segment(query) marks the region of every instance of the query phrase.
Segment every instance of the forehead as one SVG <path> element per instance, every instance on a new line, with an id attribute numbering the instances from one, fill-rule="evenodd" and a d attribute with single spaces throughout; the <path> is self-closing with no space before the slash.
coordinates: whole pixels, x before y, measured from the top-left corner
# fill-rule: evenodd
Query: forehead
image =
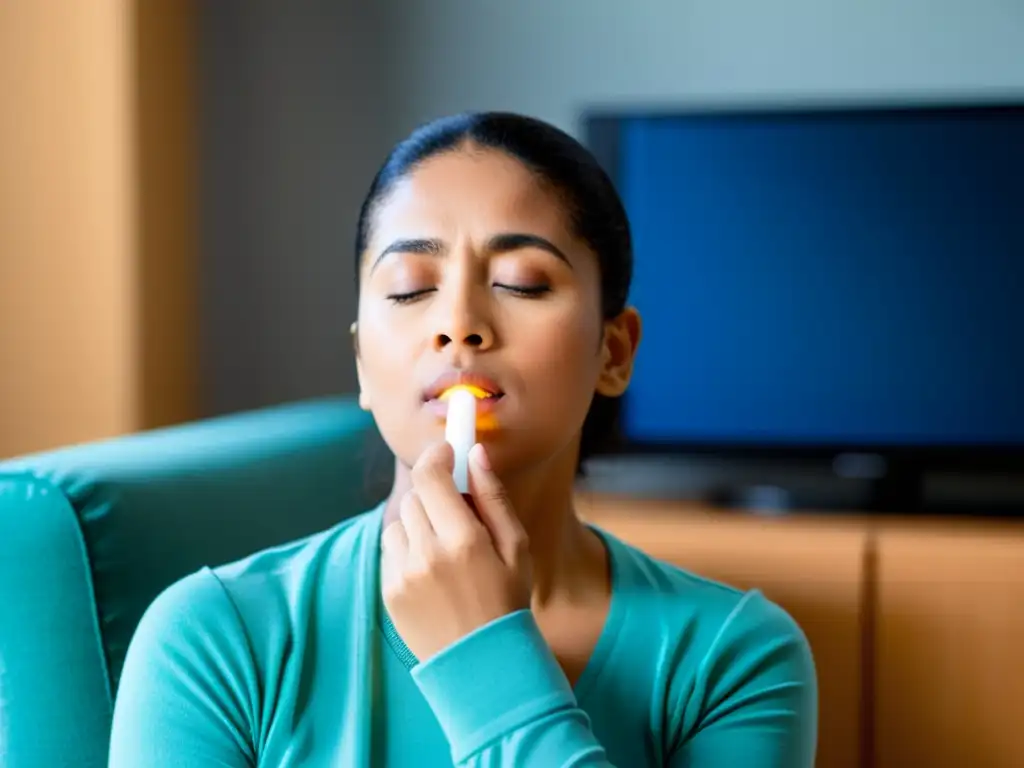
<path id="1" fill-rule="evenodd" d="M 518 160 L 502 152 L 489 149 L 461 148 L 428 158 L 396 184 L 377 209 L 373 229 L 373 240 L 405 236 L 427 236 L 440 237 L 460 235 L 487 237 L 501 231 L 525 231 L 556 238 L 569 237 L 566 213 L 562 200 L 554 190 Z"/>

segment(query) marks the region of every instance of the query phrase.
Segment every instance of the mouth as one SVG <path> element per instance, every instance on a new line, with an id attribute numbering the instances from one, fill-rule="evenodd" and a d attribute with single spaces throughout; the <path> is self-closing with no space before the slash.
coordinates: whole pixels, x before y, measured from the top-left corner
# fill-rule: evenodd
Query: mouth
<path id="1" fill-rule="evenodd" d="M 503 398 L 505 394 L 496 382 L 482 375 L 464 373 L 456 375 L 442 376 L 423 392 L 423 402 L 445 402 L 453 391 L 460 389 L 468 391 L 481 402 L 494 402 Z"/>
<path id="2" fill-rule="evenodd" d="M 505 399 L 505 393 L 496 382 L 485 376 L 465 373 L 455 375 L 443 376 L 436 380 L 423 394 L 424 405 L 434 414 L 435 418 L 443 421 L 447 415 L 449 398 L 452 392 L 460 389 L 468 391 L 477 399 L 477 429 L 488 429 L 497 424 L 496 417 L 499 404 Z"/>
<path id="3" fill-rule="evenodd" d="M 458 390 L 463 390 L 467 391 L 475 397 L 478 401 L 497 400 L 501 399 L 505 394 L 501 392 L 492 392 L 476 386 L 459 384 L 451 387 L 443 391 L 436 399 L 445 402 L 449 399 L 452 393 Z"/>

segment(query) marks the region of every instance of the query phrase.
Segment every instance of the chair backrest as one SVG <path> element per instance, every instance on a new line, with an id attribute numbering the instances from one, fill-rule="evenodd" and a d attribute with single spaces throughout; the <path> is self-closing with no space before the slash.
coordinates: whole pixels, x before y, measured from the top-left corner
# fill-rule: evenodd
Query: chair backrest
<path id="1" fill-rule="evenodd" d="M 366 482 L 367 450 L 380 441 L 370 418 L 348 397 L 286 405 L 0 462 L 0 767 L 105 766 L 112 704 L 129 640 L 146 607 L 166 586 L 202 566 L 223 564 L 264 548 L 306 536 L 371 507 L 377 500 Z"/>

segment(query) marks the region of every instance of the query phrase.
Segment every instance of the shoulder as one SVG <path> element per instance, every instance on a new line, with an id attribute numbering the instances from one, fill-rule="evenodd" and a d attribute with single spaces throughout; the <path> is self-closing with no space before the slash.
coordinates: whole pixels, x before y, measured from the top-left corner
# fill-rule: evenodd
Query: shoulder
<path id="1" fill-rule="evenodd" d="M 115 742 L 124 750 L 152 750 L 156 738 L 165 754 L 177 754 L 180 745 L 169 743 L 175 739 L 202 741 L 201 746 L 235 756 L 239 749 L 251 756 L 266 735 L 266 713 L 289 707 L 298 693 L 306 660 L 313 658 L 318 622 L 332 621 L 330 636 L 342 646 L 345 630 L 362 625 L 361 602 L 355 590 L 366 588 L 366 568 L 359 568 L 359 558 L 368 557 L 377 523 L 371 511 L 313 536 L 254 554 L 234 563 L 196 571 L 166 588 L 147 608 L 131 640 L 118 687 L 115 708 Z"/>
<path id="2" fill-rule="evenodd" d="M 784 706 L 804 718 L 813 718 L 817 705 L 816 671 L 810 645 L 801 627 L 787 611 L 757 590 L 741 590 L 656 559 L 612 537 L 615 557 L 626 581 L 630 612 L 646 618 L 646 626 L 654 630 L 665 667 L 659 670 L 671 708 L 676 737 L 682 739 L 713 721 L 719 714 L 739 708 Z"/>
<path id="3" fill-rule="evenodd" d="M 770 637 L 781 635 L 806 643 L 802 630 L 787 612 L 757 589 L 745 591 L 719 581 L 704 577 L 675 565 L 655 558 L 611 535 L 601 531 L 612 552 L 613 567 L 619 570 L 618 576 L 633 609 L 657 611 L 663 615 L 700 624 L 700 633 L 710 645 L 717 641 L 750 631 Z M 669 621 L 666 631 L 677 622 Z"/>
<path id="4" fill-rule="evenodd" d="M 187 646 L 194 644 L 209 650 L 248 652 L 252 650 L 253 634 L 288 621 L 297 609 L 296 603 L 332 563 L 350 563 L 372 534 L 375 519 L 372 511 L 347 520 L 327 530 L 302 539 L 264 550 L 228 564 L 203 568 L 177 581 L 163 591 L 147 609 L 133 637 L 132 644 L 137 646 L 151 644 Z"/>
<path id="5" fill-rule="evenodd" d="M 333 566 L 350 566 L 354 560 L 364 554 L 367 547 L 375 545 L 379 524 L 378 508 L 346 520 L 324 531 L 254 553 L 242 559 L 212 568 L 210 572 L 234 601 L 246 602 L 248 596 L 256 596 L 266 607 L 266 600 L 275 595 L 283 597 L 294 593 L 295 588 L 322 575 Z"/>
<path id="6" fill-rule="evenodd" d="M 213 630 L 220 630 L 217 635 L 223 639 L 234 635 L 238 619 L 223 587 L 209 568 L 203 568 L 177 581 L 161 592 L 145 611 L 132 637 L 128 655 L 138 654 L 141 649 L 186 645 L 191 638 L 200 637 Z"/>

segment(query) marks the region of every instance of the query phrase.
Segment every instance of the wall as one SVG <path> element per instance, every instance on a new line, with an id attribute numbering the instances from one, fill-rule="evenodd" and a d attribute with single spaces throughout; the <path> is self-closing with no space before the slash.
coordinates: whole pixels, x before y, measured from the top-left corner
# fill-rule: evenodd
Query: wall
<path id="1" fill-rule="evenodd" d="M 0 457 L 46 449 L 195 418 L 194 227 L 194 175 L 192 87 L 194 45 L 192 4 L 182 0 L 104 0 L 87 4 L 37 0 L 20 0 L 0 4 Z"/>
<path id="2" fill-rule="evenodd" d="M 354 319 L 353 244 L 356 212 L 381 156 L 395 137 L 382 131 L 380 103 L 388 95 L 376 60 L 383 54 L 375 38 L 378 25 L 371 3 L 327 2 L 280 3 L 275 0 L 220 0 L 202 5 L 200 23 L 200 126 L 203 178 L 201 275 L 203 406 L 206 413 L 221 413 L 355 388 L 348 324 Z"/>
<path id="3" fill-rule="evenodd" d="M 937 93 L 966 95 L 1007 89 L 1024 90 L 1024 6 L 1011 0 L 906 0 L 897 4 L 883 0 L 787 0 L 770 4 L 737 0 L 646 0 L 624 3 L 613 0 L 525 0 L 515 3 L 483 3 L 472 0 L 438 0 L 409 7 L 400 0 L 392 0 L 399 37 L 393 43 L 396 70 L 402 73 L 394 119 L 400 124 L 466 108 L 500 107 L 533 113 L 575 132 L 580 109 L 594 104 L 635 103 L 644 105 L 690 101 L 836 97 L 918 96 Z"/>
<path id="4" fill-rule="evenodd" d="M 383 0 L 375 4 L 313 2 L 286 6 L 265 0 L 244 6 L 237 0 L 204 5 L 202 132 L 204 167 L 205 406 L 216 412 L 355 387 L 346 328 L 354 315 L 351 244 L 358 202 L 387 148 L 418 122 L 445 113 L 480 107 L 527 111 L 578 133 L 580 110 L 586 106 L 833 97 L 968 96 L 1024 90 L 1024 6 L 1012 0 L 904 0 L 745 2 L 734 0 L 584 0 L 493 2 L 474 0 Z"/>
<path id="5" fill-rule="evenodd" d="M 45 1 L 0 4 L 0 281 L 0 456 L 123 431 L 133 423 L 131 270 L 130 255 L 134 244 L 130 213 L 132 161 L 126 149 L 130 130 L 130 76 L 128 51 L 122 23 L 126 2 L 99 2 L 92 11 Z"/>

